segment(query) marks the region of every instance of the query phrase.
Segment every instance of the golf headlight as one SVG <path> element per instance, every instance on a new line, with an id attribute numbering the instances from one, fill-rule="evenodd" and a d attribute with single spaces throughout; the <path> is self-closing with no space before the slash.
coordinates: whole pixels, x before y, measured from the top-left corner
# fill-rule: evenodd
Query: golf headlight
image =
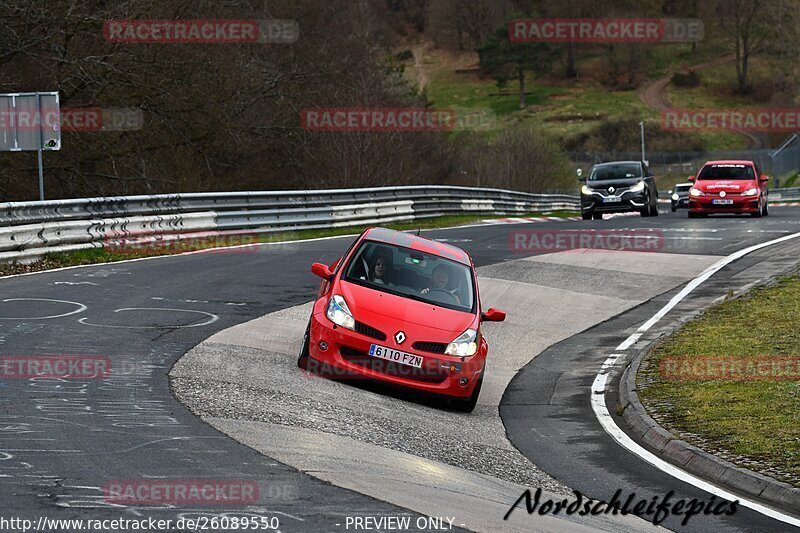
<path id="1" fill-rule="evenodd" d="M 644 190 L 645 186 L 645 185 L 644 181 L 640 181 L 630 187 L 629 191 L 632 192 L 640 192 Z"/>
<path id="2" fill-rule="evenodd" d="M 695 197 L 704 195 L 704 193 L 698 189 L 694 188 L 690 189 L 690 195 Z"/>
<path id="3" fill-rule="evenodd" d="M 744 196 L 755 196 L 757 193 L 758 192 L 756 188 L 750 188 L 746 190 L 743 193 Z"/>
<path id="4" fill-rule="evenodd" d="M 680 197 L 679 196 L 678 194 L 673 194 L 671 198 L 673 199 L 671 200 L 678 201 Z"/>
<path id="5" fill-rule="evenodd" d="M 477 350 L 477 345 L 476 341 L 477 331 L 470 329 L 468 329 L 448 345 L 444 354 L 455 356 L 471 356 L 475 354 Z"/>
<path id="6" fill-rule="evenodd" d="M 348 329 L 354 330 L 355 326 L 355 321 L 343 297 L 339 295 L 334 295 L 329 302 L 326 313 L 327 317 L 335 324 Z"/>
<path id="7" fill-rule="evenodd" d="M 581 188 L 581 193 L 586 195 L 590 195 L 593 194 L 594 191 L 586 185 L 583 185 Z"/>

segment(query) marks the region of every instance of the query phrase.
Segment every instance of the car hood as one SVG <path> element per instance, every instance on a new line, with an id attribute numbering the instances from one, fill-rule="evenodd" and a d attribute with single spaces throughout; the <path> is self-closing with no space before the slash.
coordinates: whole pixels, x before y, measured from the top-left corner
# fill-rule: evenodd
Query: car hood
<path id="1" fill-rule="evenodd" d="M 449 342 L 468 328 L 477 329 L 478 322 L 476 315 L 468 312 L 457 311 L 384 292 L 341 280 L 339 286 L 339 293 L 343 296 L 355 318 L 373 327 L 384 330 L 390 336 L 394 334 L 394 328 L 401 328 L 413 323 L 418 333 L 418 340 L 424 340 L 440 342 Z M 431 338 L 421 338 L 426 336 Z"/>
<path id="2" fill-rule="evenodd" d="M 758 183 L 754 180 L 697 180 L 693 187 L 707 193 L 717 193 L 724 191 L 727 193 L 741 193 L 750 188 L 757 187 Z"/>
<path id="3" fill-rule="evenodd" d="M 586 182 L 588 187 L 595 189 L 606 189 L 613 186 L 614 188 L 629 187 L 645 179 L 640 177 L 638 178 L 630 178 L 607 180 L 594 180 Z"/>

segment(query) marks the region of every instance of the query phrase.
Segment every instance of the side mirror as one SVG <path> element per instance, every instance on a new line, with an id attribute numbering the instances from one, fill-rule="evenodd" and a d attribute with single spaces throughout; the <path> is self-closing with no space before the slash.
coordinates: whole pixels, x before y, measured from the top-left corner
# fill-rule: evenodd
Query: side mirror
<path id="1" fill-rule="evenodd" d="M 501 310 L 493 308 L 489 308 L 486 312 L 482 313 L 481 320 L 492 322 L 500 322 L 504 321 L 506 317 L 506 313 Z"/>
<path id="2" fill-rule="evenodd" d="M 759 182 L 762 183 L 766 183 L 769 181 L 769 177 L 767 175 L 763 175 L 763 173 L 759 178 Z"/>
<path id="3" fill-rule="evenodd" d="M 695 182 L 695 176 L 689 176 L 687 179 L 687 181 L 691 182 Z"/>
<path id="4" fill-rule="evenodd" d="M 582 169 L 578 168 L 576 171 L 576 175 L 577 175 L 579 181 L 585 181 L 586 178 L 581 174 L 583 174 Z"/>
<path id="5" fill-rule="evenodd" d="M 669 195 L 670 193 L 670 196 L 673 192 L 673 190 L 671 189 L 667 191 Z"/>
<path id="6" fill-rule="evenodd" d="M 333 275 L 333 274 L 329 267 L 322 263 L 314 262 L 311 268 L 312 273 L 321 278 L 329 282 Z"/>

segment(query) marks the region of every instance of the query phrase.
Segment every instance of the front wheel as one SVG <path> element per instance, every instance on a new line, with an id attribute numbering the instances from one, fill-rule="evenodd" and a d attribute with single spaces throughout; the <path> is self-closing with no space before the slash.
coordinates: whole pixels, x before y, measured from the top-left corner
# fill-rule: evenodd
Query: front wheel
<path id="1" fill-rule="evenodd" d="M 672 203 L 671 210 L 673 213 L 677 211 L 677 205 L 673 204 Z"/>
<path id="2" fill-rule="evenodd" d="M 581 216 L 582 216 L 582 220 L 590 220 L 594 217 L 592 217 L 592 213 L 588 212 L 584 212 Z"/>
<path id="3" fill-rule="evenodd" d="M 592 216 L 593 219 L 598 220 L 602 220 L 603 218 L 603 214 L 601 213 L 594 213 Z"/>
<path id="4" fill-rule="evenodd" d="M 464 400 L 451 400 L 450 404 L 452 408 L 458 411 L 468 413 L 472 412 L 476 406 L 482 385 L 483 375 L 481 375 L 470 397 Z"/>
<path id="5" fill-rule="evenodd" d="M 763 212 L 763 216 L 768 216 L 769 212 L 768 211 L 768 202 L 766 199 L 764 202 Z"/>
<path id="6" fill-rule="evenodd" d="M 304 370 L 308 370 L 309 349 L 310 343 L 310 326 L 311 324 L 309 320 L 309 324 L 306 330 L 304 335 L 303 340 L 297 363 L 298 367 Z"/>

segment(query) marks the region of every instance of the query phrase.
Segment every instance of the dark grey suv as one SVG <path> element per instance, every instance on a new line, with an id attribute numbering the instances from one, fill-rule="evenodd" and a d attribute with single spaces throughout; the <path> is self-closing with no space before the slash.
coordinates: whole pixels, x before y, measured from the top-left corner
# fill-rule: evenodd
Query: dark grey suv
<path id="1" fill-rule="evenodd" d="M 637 211 L 644 217 L 658 215 L 658 196 L 654 176 L 645 163 L 640 161 L 619 161 L 598 164 L 593 167 L 588 177 L 583 177 L 580 168 L 578 172 L 579 180 L 585 182 L 581 188 L 581 212 L 583 220 L 601 219 L 604 213 L 613 213 Z"/>

